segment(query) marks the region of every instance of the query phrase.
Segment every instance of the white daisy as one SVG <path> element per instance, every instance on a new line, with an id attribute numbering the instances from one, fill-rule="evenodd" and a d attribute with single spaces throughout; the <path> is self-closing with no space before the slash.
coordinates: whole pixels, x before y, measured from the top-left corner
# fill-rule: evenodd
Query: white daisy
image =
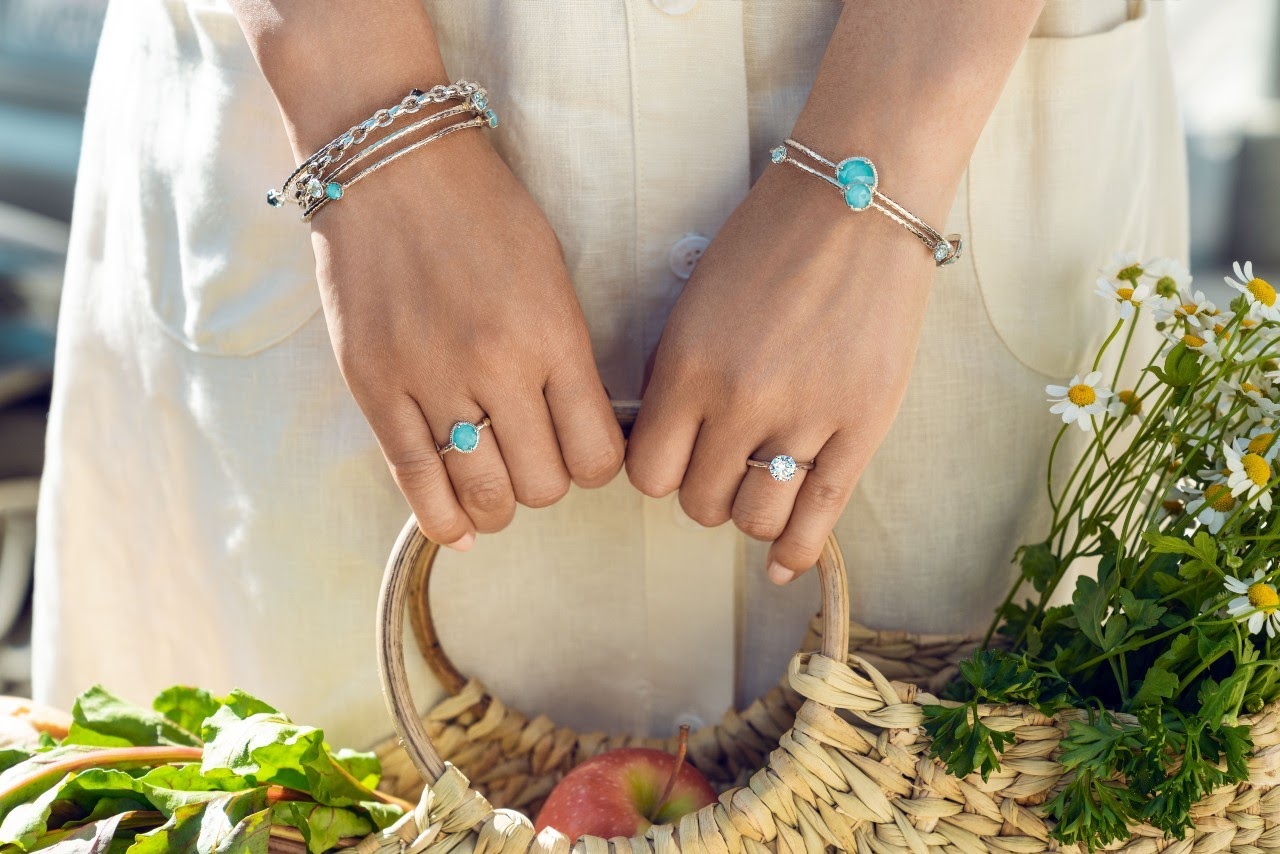
<path id="1" fill-rule="evenodd" d="M 1049 411 L 1053 414 L 1060 414 L 1064 423 L 1068 424 L 1075 423 L 1085 432 L 1096 429 L 1106 412 L 1106 399 L 1112 396 L 1112 391 L 1102 384 L 1102 372 L 1094 371 L 1082 378 L 1078 375 L 1074 376 L 1068 385 L 1048 385 L 1045 392 L 1051 395 L 1049 402 L 1054 404 Z"/>
<path id="2" fill-rule="evenodd" d="M 1144 301 L 1151 296 L 1152 290 L 1147 284 L 1141 284 L 1136 286 L 1128 280 L 1117 281 L 1106 278 L 1098 278 L 1095 293 L 1118 303 L 1120 318 L 1127 320 L 1132 318 L 1136 308 L 1140 308 Z"/>
<path id="3" fill-rule="evenodd" d="M 1280 445 L 1276 441 L 1276 428 L 1265 424 L 1256 425 L 1246 436 L 1236 438 L 1233 444 L 1237 451 L 1243 454 L 1248 453 L 1258 454 L 1269 462 L 1273 461 L 1280 450 Z"/>
<path id="4" fill-rule="evenodd" d="M 1225 282 L 1244 295 L 1248 300 L 1252 313 L 1265 320 L 1280 322 L 1280 304 L 1277 300 L 1277 293 L 1274 287 L 1266 281 L 1253 275 L 1252 262 L 1245 262 L 1243 268 L 1238 260 L 1233 266 L 1237 278 L 1224 277 Z"/>
<path id="5" fill-rule="evenodd" d="M 1134 390 L 1121 390 L 1113 396 L 1106 409 L 1108 415 L 1112 417 L 1126 417 L 1130 415 L 1141 418 L 1142 412 L 1141 399 L 1136 396 Z"/>
<path id="6" fill-rule="evenodd" d="M 1182 343 L 1195 352 L 1204 356 L 1214 363 L 1221 363 L 1223 359 L 1218 338 L 1209 328 L 1192 328 L 1180 336 L 1165 331 L 1165 337 L 1173 344 Z"/>
<path id="7" fill-rule="evenodd" d="M 1230 382 L 1220 382 L 1216 390 L 1223 395 L 1225 403 L 1230 404 L 1236 401 L 1244 402 L 1248 418 L 1253 421 L 1274 417 L 1280 410 L 1280 405 L 1270 398 L 1270 383 L 1266 380 L 1259 378 L 1260 386 L 1246 380 L 1240 383 Z"/>
<path id="8" fill-rule="evenodd" d="M 1149 306 L 1158 311 L 1160 307 L 1172 308 L 1181 303 L 1180 294 L 1188 290 L 1192 281 L 1192 275 L 1186 266 L 1177 260 L 1169 258 L 1156 258 L 1144 264 L 1144 274 L 1151 282 L 1152 295 L 1148 300 Z"/>
<path id="9" fill-rule="evenodd" d="M 1186 505 L 1188 513 L 1192 515 L 1208 528 L 1211 533 L 1216 535 L 1237 507 L 1238 502 L 1227 483 L 1209 483 L 1205 489 Z"/>
<path id="10" fill-rule="evenodd" d="M 1264 511 L 1270 511 L 1272 504 L 1268 486 L 1273 476 L 1271 461 L 1262 454 L 1254 453 L 1246 449 L 1243 453 L 1231 444 L 1224 444 L 1228 475 L 1227 484 L 1231 489 L 1231 495 L 1238 497 L 1246 493 L 1248 499 L 1256 499 Z M 1275 444 L 1268 453 L 1274 457 Z"/>
<path id="11" fill-rule="evenodd" d="M 1219 312 L 1214 303 L 1207 298 L 1202 291 L 1197 291 L 1188 297 L 1184 292 L 1177 299 L 1169 301 L 1163 301 L 1155 306 L 1155 316 L 1157 321 L 1165 321 L 1172 317 L 1184 319 L 1190 324 L 1196 326 L 1201 326 L 1200 317 L 1215 317 Z"/>
<path id="12" fill-rule="evenodd" d="M 1119 281 L 1128 281 L 1135 285 L 1145 272 L 1138 254 L 1131 251 L 1120 251 L 1115 253 L 1109 265 L 1099 270 L 1099 274 L 1106 278 Z"/>
<path id="13" fill-rule="evenodd" d="M 1275 637 L 1280 627 L 1280 614 L 1276 611 L 1280 603 L 1280 597 L 1275 586 L 1264 580 L 1264 570 L 1258 569 L 1250 579 L 1225 578 L 1224 585 L 1228 593 L 1240 594 L 1228 602 L 1227 613 L 1241 622 L 1247 621 L 1250 634 L 1257 634 L 1265 626 L 1268 637 Z"/>

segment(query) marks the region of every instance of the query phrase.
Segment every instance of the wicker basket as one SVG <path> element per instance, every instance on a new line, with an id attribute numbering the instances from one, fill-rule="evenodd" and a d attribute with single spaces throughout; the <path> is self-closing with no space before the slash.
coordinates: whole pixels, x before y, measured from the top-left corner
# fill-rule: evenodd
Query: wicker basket
<path id="1" fill-rule="evenodd" d="M 987 727 L 1016 734 L 999 770 L 984 782 L 977 773 L 958 780 L 929 755 L 921 711 L 975 646 L 971 639 L 870 631 L 849 623 L 844 561 L 833 537 L 818 562 L 823 608 L 809 637 L 819 651 L 797 653 L 782 684 L 745 709 L 690 737 L 689 758 L 722 792 L 718 802 L 669 826 L 654 826 L 642 838 L 582 838 L 573 844 L 551 828 L 536 836 L 528 818 L 563 774 L 584 759 L 617 746 L 642 745 L 673 749 L 673 742 L 579 733 L 511 709 L 455 669 L 435 637 L 426 589 L 438 547 L 424 539 L 411 519 L 398 540 L 385 575 L 378 613 L 378 649 L 385 696 L 401 739 L 381 747 L 387 791 L 419 800 L 417 808 L 395 826 L 360 843 L 359 852 L 679 852 L 966 852 L 1078 851 L 1075 846 L 1058 846 L 1049 836 L 1051 824 L 1036 810 L 1067 780 L 1055 759 L 1073 714 L 1049 718 L 1027 707 L 983 707 L 980 713 Z M 1218 791 L 1194 809 L 1195 831 L 1182 840 L 1169 840 L 1151 826 L 1134 827 L 1130 838 L 1106 849 L 1135 853 L 1280 852 L 1280 708 L 1247 718 L 1255 745 L 1248 782 Z M 420 719 L 411 700 L 404 670 L 402 627 L 407 607 L 420 650 L 451 695 Z"/>

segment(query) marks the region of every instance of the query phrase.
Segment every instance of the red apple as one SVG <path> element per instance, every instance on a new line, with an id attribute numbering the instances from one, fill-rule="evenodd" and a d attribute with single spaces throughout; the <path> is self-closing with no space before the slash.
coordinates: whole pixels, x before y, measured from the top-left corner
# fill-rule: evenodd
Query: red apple
<path id="1" fill-rule="evenodd" d="M 538 815 L 535 826 L 538 831 L 551 827 L 575 841 L 581 836 L 590 835 L 606 839 L 617 836 L 629 837 L 641 835 L 653 824 L 670 824 L 716 800 L 716 792 L 698 770 L 684 763 L 686 732 L 682 731 L 680 755 L 675 756 L 656 749 L 626 748 L 613 750 L 587 760 L 568 773 L 551 792 Z"/>

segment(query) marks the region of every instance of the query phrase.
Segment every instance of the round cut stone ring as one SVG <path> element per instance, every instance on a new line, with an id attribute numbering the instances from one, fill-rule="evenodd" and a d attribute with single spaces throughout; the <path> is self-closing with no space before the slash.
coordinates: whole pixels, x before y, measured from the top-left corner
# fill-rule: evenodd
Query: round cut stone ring
<path id="1" fill-rule="evenodd" d="M 759 460 L 752 458 L 747 460 L 747 466 L 766 469 L 776 482 L 789 482 L 799 470 L 812 470 L 815 466 L 815 462 L 798 462 L 789 455 L 782 454 L 774 457 L 768 461 Z"/>
<path id="2" fill-rule="evenodd" d="M 454 449 L 463 454 L 468 454 L 476 450 L 479 444 L 481 431 L 490 426 L 491 422 L 488 417 L 484 417 L 479 423 L 460 421 L 453 425 L 450 432 L 450 441 L 437 449 L 441 456 Z"/>

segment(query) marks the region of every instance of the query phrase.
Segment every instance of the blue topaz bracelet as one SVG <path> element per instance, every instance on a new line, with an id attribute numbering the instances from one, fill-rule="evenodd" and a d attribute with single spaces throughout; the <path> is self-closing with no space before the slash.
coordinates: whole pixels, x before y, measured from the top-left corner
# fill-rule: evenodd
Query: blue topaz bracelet
<path id="1" fill-rule="evenodd" d="M 963 247 L 961 236 L 957 234 L 943 235 L 878 190 L 878 173 L 872 161 L 865 156 L 854 156 L 835 163 L 794 139 L 788 138 L 781 144 L 770 150 L 770 158 L 775 165 L 788 163 L 831 184 L 839 190 L 847 205 L 853 212 L 874 208 L 906 228 L 928 247 L 938 267 L 952 263 L 959 258 Z M 829 169 L 830 174 L 796 158 L 792 150 Z"/>
<path id="2" fill-rule="evenodd" d="M 426 91 L 414 89 L 397 104 L 377 111 L 369 118 L 338 136 L 302 162 L 278 189 L 273 188 L 267 191 L 267 204 L 279 208 L 290 201 L 304 211 L 304 219 L 316 210 L 316 203 L 341 199 L 343 185 L 327 179 L 325 170 L 341 161 L 351 149 L 362 144 L 374 130 L 388 127 L 399 117 L 412 114 L 432 104 L 443 104 L 453 100 L 461 101 L 465 109 L 477 117 L 473 126 L 497 127 L 497 115 L 489 106 L 486 90 L 474 83 L 462 79 L 452 84 L 435 86 Z M 417 130 L 436 117 L 412 126 Z"/>

